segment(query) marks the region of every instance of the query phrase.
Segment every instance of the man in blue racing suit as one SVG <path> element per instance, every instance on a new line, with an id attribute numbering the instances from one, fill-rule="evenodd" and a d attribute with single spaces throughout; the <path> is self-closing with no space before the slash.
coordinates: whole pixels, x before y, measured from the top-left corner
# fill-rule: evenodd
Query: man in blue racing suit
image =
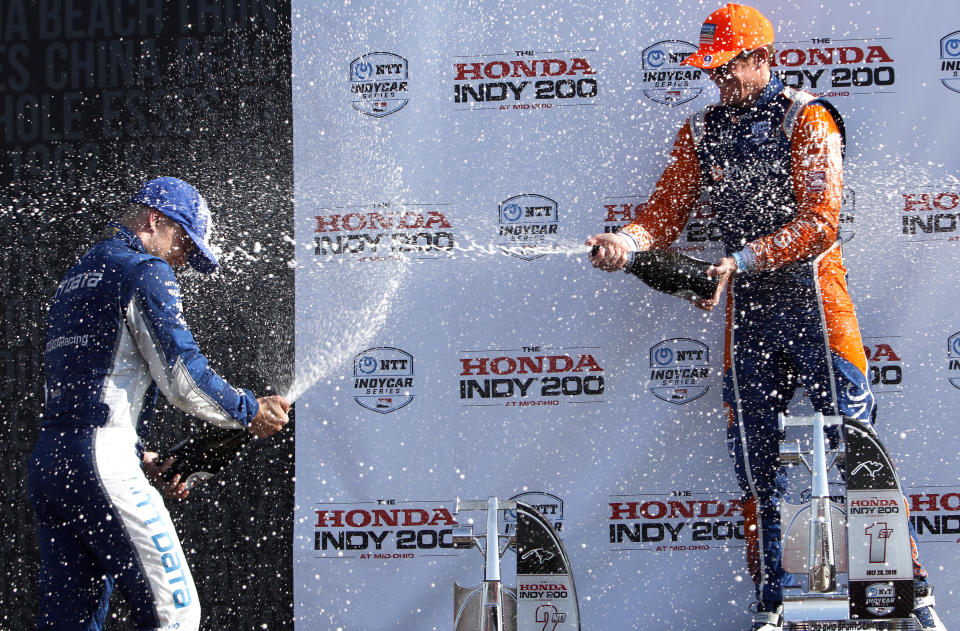
<path id="1" fill-rule="evenodd" d="M 117 585 L 128 601 L 137 629 L 188 631 L 200 628 L 200 608 L 194 583 L 175 529 L 154 481 L 168 497 L 183 498 L 188 492 L 176 477 L 168 484 L 158 477 L 173 462 L 155 463 L 155 453 L 143 452 L 138 437 L 140 422 L 151 413 L 157 388 L 179 409 L 222 427 L 244 427 L 259 438 L 269 437 L 287 423 L 288 400 L 278 396 L 256 398 L 250 391 L 234 388 L 209 367 L 183 319 L 179 286 L 172 268 L 188 265 L 205 274 L 217 270 L 218 262 L 207 242 L 211 218 L 205 201 L 191 185 L 172 177 L 148 181 L 130 201 L 123 215 L 67 273 L 50 305 L 45 358 L 45 414 L 29 467 L 30 494 L 36 513 L 41 560 L 38 629 L 99 630 L 103 625 L 113 587 Z"/>

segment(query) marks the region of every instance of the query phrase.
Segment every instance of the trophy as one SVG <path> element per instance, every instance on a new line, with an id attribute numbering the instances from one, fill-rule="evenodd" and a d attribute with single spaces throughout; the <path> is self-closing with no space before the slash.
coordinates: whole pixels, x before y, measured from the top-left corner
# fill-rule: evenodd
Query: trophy
<path id="1" fill-rule="evenodd" d="M 453 540 L 455 544 L 475 547 L 485 556 L 484 579 L 480 586 L 469 589 L 454 583 L 454 631 L 574 631 L 580 631 L 578 602 L 568 556 L 553 526 L 533 507 L 521 501 L 491 497 L 486 500 L 461 501 L 458 497 L 454 513 L 473 510 L 486 512 L 486 529 L 484 535 L 474 535 L 472 526 L 459 526 L 454 529 Z M 501 558 L 511 546 L 515 547 L 517 588 L 503 586 L 501 579 Z M 517 517 L 515 535 L 500 534 L 498 514 L 502 511 L 514 511 Z"/>
<path id="2" fill-rule="evenodd" d="M 810 475 L 809 497 L 799 504 L 782 501 L 780 507 L 784 571 L 794 575 L 797 585 L 783 587 L 784 630 L 827 630 L 843 631 L 855 629 L 900 630 L 914 629 L 911 613 L 914 605 L 912 557 L 905 500 L 891 460 L 870 425 L 848 417 L 818 415 L 793 417 L 780 414 L 779 421 L 781 432 L 793 427 L 810 431 L 809 449 L 802 448 L 800 440 L 781 442 L 780 461 L 783 466 L 803 466 Z M 830 496 L 828 474 L 832 468 L 844 479 L 845 494 L 841 497 Z M 841 450 L 839 439 L 827 443 L 827 430 L 830 426 L 838 428 L 844 446 Z"/>

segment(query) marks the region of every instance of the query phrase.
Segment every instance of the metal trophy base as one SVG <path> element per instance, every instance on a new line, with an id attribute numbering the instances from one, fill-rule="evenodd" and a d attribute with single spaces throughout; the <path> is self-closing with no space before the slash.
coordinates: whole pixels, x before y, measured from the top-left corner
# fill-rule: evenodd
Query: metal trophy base
<path id="1" fill-rule="evenodd" d="M 849 597 L 844 583 L 836 594 L 812 594 L 797 587 L 785 587 L 783 594 L 784 616 L 783 631 L 914 631 L 920 629 L 913 618 L 889 620 L 849 620 Z"/>
<path id="2" fill-rule="evenodd" d="M 783 587 L 784 631 L 914 630 L 919 628 L 911 614 L 913 606 L 912 564 L 905 503 L 892 463 L 870 426 L 852 419 L 818 414 L 806 417 L 780 416 L 780 429 L 785 432 L 790 428 L 810 429 L 809 448 L 803 448 L 800 441 L 782 441 L 779 460 L 783 466 L 803 465 L 811 476 L 809 500 L 798 504 L 781 501 L 781 520 L 784 570 L 793 575 L 799 585 Z M 827 473 L 832 468 L 843 478 L 844 497 L 830 496 Z M 828 444 L 826 428 L 837 427 L 835 448 Z"/>
<path id="3" fill-rule="evenodd" d="M 454 582 L 454 631 L 478 631 L 482 629 L 498 629 L 497 624 L 501 624 L 502 631 L 517 631 L 517 608 L 516 591 L 512 588 L 489 582 L 485 582 L 477 587 L 464 587 Z"/>
<path id="4" fill-rule="evenodd" d="M 915 631 L 919 629 L 915 621 L 905 619 L 894 621 L 852 621 L 848 620 L 826 621 L 811 621 L 784 623 L 783 631 Z"/>
<path id="5" fill-rule="evenodd" d="M 486 511 L 486 530 L 484 535 L 475 535 L 471 526 L 459 526 L 454 529 L 453 540 L 455 544 L 476 547 L 485 557 L 483 583 L 471 589 L 454 583 L 454 631 L 580 631 L 578 601 L 568 556 L 553 526 L 531 506 L 521 501 L 491 497 L 486 500 L 462 501 L 458 498 L 454 513 L 471 510 Z M 501 558 L 510 546 L 515 547 L 517 560 L 516 575 L 518 583 L 517 590 L 501 583 Z M 516 528 L 513 535 L 500 534 L 498 514 L 502 511 L 510 511 L 516 515 Z M 507 544 L 501 548 L 501 539 Z"/>

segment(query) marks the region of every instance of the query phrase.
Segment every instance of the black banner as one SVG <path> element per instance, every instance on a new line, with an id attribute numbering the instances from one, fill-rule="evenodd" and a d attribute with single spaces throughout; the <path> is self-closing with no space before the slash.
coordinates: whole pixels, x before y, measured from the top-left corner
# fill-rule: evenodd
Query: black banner
<path id="1" fill-rule="evenodd" d="M 213 243 L 221 248 L 222 271 L 210 278 L 188 275 L 182 277 L 187 322 L 212 365 L 232 383 L 263 395 L 284 388 L 292 380 L 293 356 L 292 139 L 290 89 L 290 0 L 130 0 L 6 0 L 0 4 L 0 270 L 2 298 L 0 348 L 0 443 L 4 447 L 2 521 L 12 525 L 2 547 L 4 575 L 0 592 L 0 628 L 25 629 L 35 627 L 37 558 L 33 513 L 27 495 L 25 469 L 43 410 L 42 353 L 47 303 L 59 279 L 145 179 L 165 175 L 179 177 L 193 184 L 208 200 L 214 219 Z M 170 505 L 201 596 L 205 629 L 292 629 L 291 522 L 293 498 L 293 427 L 269 440 L 252 442 L 238 460 L 210 485 L 196 487 L 187 501 Z M 187 434 L 194 421 L 170 408 L 160 409 L 148 435 L 150 450 L 162 451 Z M 107 629 L 131 629 L 122 598 L 113 598 Z"/>

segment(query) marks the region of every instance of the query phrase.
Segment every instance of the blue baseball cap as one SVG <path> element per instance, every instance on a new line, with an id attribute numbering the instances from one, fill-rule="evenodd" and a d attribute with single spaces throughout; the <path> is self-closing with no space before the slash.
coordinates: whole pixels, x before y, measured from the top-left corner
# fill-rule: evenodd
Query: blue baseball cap
<path id="1" fill-rule="evenodd" d="M 146 182 L 135 195 L 130 198 L 127 202 L 145 205 L 162 213 L 179 224 L 191 239 L 197 248 L 189 254 L 188 264 L 200 273 L 212 273 L 218 269 L 219 264 L 208 243 L 211 224 L 210 212 L 206 202 L 196 189 L 186 182 L 175 177 L 160 177 Z"/>

